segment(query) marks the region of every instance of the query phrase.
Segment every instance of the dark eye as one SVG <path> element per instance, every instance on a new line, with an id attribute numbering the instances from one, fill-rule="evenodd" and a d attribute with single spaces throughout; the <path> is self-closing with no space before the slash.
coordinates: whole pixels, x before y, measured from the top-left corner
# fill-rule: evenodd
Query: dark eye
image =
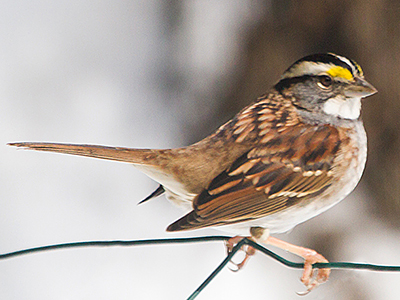
<path id="1" fill-rule="evenodd" d="M 326 89 L 330 87 L 332 85 L 333 81 L 331 77 L 326 75 L 321 75 L 323 76 L 319 76 L 319 80 L 318 85 L 322 88 Z"/>

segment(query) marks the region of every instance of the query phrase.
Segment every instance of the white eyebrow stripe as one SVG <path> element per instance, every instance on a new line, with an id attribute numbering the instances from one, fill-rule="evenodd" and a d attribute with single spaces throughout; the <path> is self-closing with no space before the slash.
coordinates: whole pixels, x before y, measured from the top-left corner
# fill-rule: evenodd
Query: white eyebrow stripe
<path id="1" fill-rule="evenodd" d="M 345 57 L 337 55 L 335 55 L 336 57 L 346 64 L 351 67 L 352 71 L 352 72 L 354 75 L 359 73 L 356 67 L 350 60 Z"/>
<path id="2" fill-rule="evenodd" d="M 285 72 L 282 77 L 282 79 L 285 78 L 297 77 L 305 75 L 318 75 L 324 72 L 326 72 L 334 66 L 336 66 L 333 64 L 319 63 L 307 61 L 304 61 L 294 66 L 290 69 L 290 72 Z"/>

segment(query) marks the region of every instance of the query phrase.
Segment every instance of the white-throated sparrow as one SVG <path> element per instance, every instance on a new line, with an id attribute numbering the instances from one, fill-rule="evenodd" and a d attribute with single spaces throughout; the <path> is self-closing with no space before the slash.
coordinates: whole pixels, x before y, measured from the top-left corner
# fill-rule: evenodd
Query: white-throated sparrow
<path id="1" fill-rule="evenodd" d="M 160 187 L 144 201 L 165 192 L 168 199 L 188 210 L 188 214 L 168 226 L 167 231 L 191 230 L 206 227 L 219 226 L 224 230 L 243 235 L 250 235 L 255 241 L 280 247 L 305 258 L 305 268 L 301 279 L 309 291 L 328 279 L 330 269 L 321 269 L 313 280 L 312 263 L 327 261 L 324 257 L 312 250 L 292 245 L 270 236 L 270 234 L 284 232 L 326 210 L 341 200 L 353 190 L 359 181 L 365 165 L 367 141 L 360 115 L 361 99 L 376 92 L 375 88 L 364 80 L 363 72 L 358 64 L 347 58 L 333 54 L 315 54 L 298 60 L 284 73 L 281 79 L 269 92 L 245 108 L 213 134 L 188 147 L 162 150 L 47 143 L 9 143 L 13 146 L 113 160 L 131 163 L 155 180 L 160 183 Z M 238 240 L 233 238 L 229 246 Z"/>

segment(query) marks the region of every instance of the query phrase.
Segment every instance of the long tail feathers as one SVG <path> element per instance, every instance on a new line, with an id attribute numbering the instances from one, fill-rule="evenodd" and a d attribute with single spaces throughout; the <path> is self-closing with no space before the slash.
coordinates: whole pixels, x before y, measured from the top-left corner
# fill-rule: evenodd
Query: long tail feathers
<path id="1" fill-rule="evenodd" d="M 152 165 L 152 161 L 154 161 L 159 153 L 159 150 L 145 149 L 136 149 L 116 147 L 111 147 L 95 145 L 73 144 L 49 143 L 23 142 L 17 142 L 13 143 L 8 143 L 8 145 L 21 148 L 61 153 L 74 155 L 91 157 L 96 158 L 130 163 Z"/>

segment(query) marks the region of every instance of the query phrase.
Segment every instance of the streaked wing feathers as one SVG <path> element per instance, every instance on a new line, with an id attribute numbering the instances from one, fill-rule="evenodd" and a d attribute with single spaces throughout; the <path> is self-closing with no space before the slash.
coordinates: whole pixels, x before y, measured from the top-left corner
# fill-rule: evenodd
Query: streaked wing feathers
<path id="1" fill-rule="evenodd" d="M 194 229 L 204 227 L 231 224 L 260 218 L 287 208 L 321 193 L 330 186 L 332 179 L 332 163 L 340 145 L 339 134 L 336 128 L 327 125 L 321 126 L 301 125 L 294 128 L 288 128 L 287 132 L 274 133 L 272 138 L 263 144 L 250 150 L 235 161 L 230 168 L 217 176 L 201 194 L 194 200 L 193 211 L 168 227 L 169 231 Z"/>

